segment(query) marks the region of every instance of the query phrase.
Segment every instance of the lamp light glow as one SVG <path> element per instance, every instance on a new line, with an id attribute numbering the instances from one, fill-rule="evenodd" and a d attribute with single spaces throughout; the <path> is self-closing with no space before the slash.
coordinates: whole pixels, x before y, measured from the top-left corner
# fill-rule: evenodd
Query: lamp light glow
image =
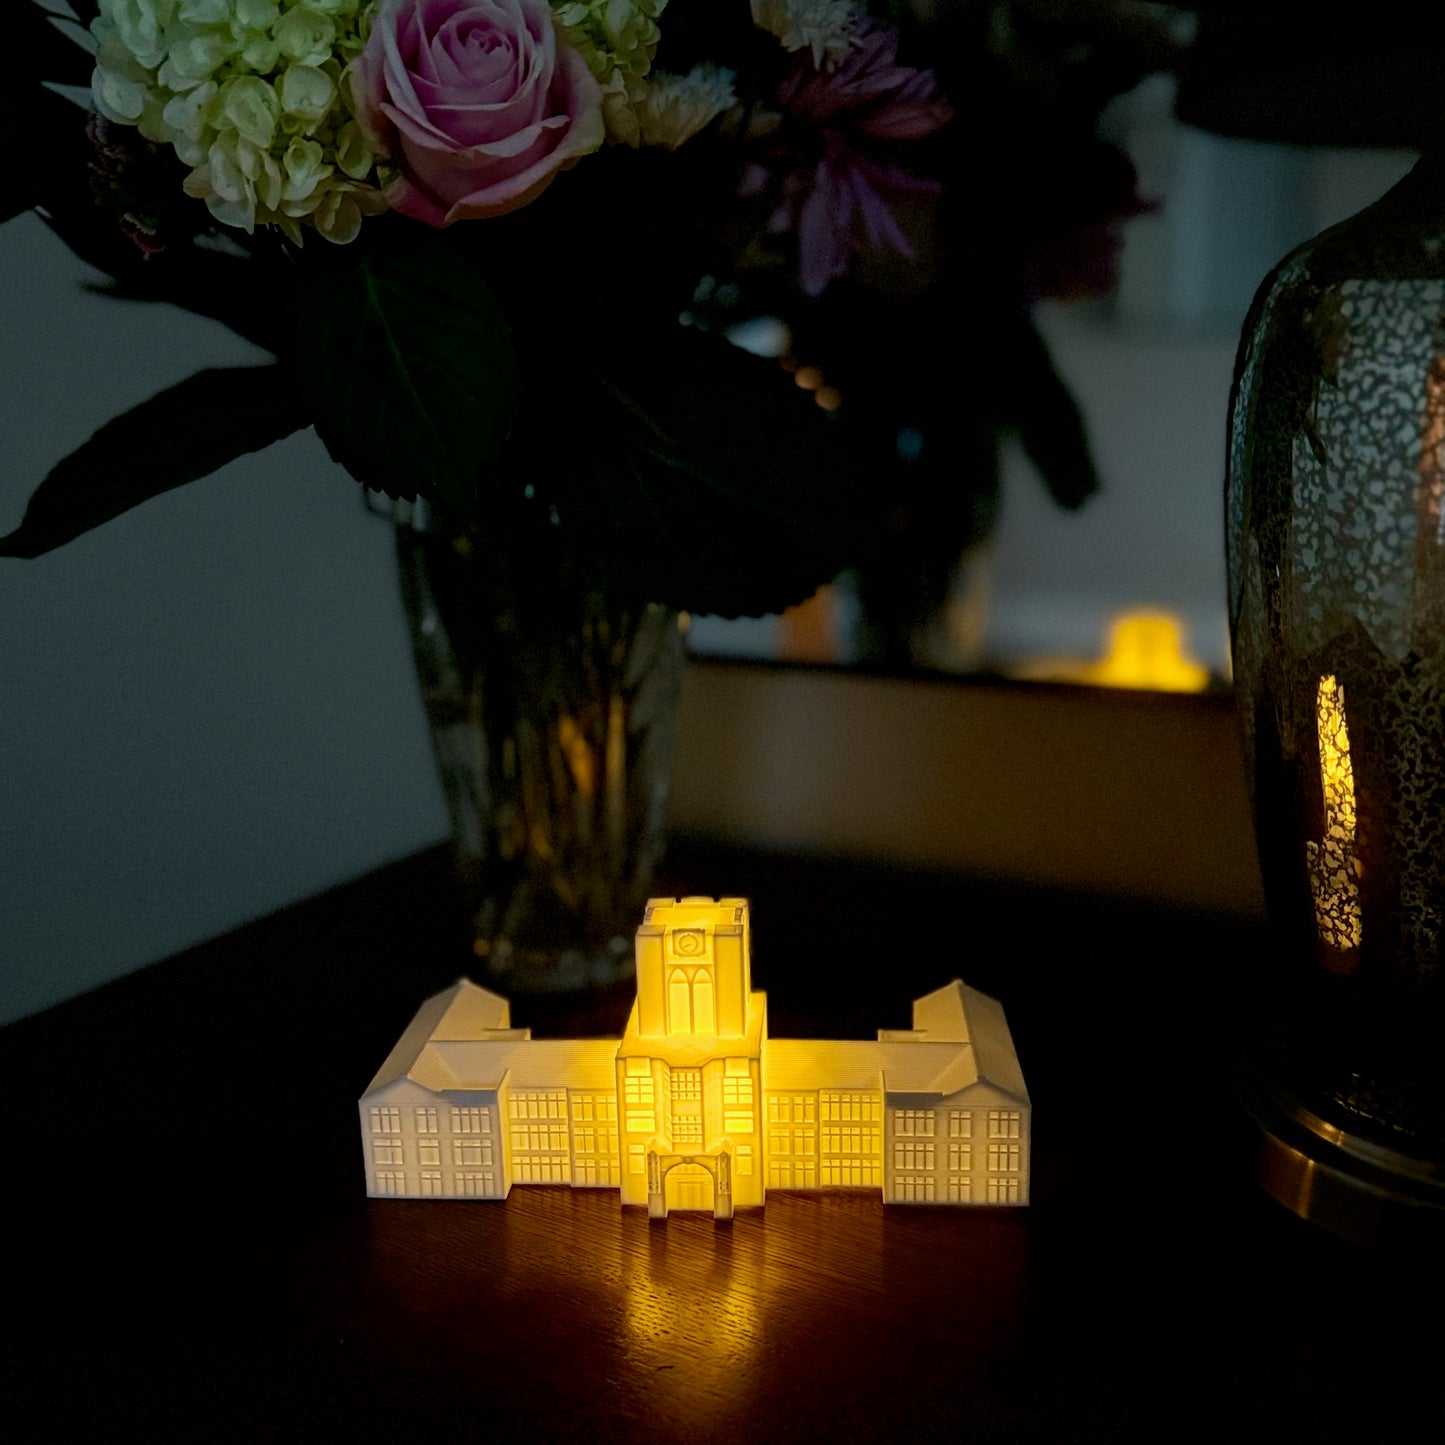
<path id="1" fill-rule="evenodd" d="M 1362 933 L 1358 880 L 1359 865 L 1355 855 L 1356 800 L 1343 688 L 1332 673 L 1320 679 L 1317 696 L 1317 724 L 1320 773 L 1324 805 L 1324 825 L 1322 842 L 1306 841 L 1306 851 L 1317 929 L 1322 944 L 1346 954 L 1359 949 Z"/>

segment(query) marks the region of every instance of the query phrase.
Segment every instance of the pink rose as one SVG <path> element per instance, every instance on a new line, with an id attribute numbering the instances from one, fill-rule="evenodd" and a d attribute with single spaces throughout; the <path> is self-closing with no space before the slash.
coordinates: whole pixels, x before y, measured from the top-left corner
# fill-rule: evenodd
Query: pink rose
<path id="1" fill-rule="evenodd" d="M 528 204 L 564 169 L 600 146 L 604 138 L 599 87 L 579 53 L 557 41 L 547 0 L 384 0 L 353 74 L 358 119 L 375 147 L 400 173 L 384 194 L 393 209 L 438 227 L 463 219 L 499 216 Z"/>

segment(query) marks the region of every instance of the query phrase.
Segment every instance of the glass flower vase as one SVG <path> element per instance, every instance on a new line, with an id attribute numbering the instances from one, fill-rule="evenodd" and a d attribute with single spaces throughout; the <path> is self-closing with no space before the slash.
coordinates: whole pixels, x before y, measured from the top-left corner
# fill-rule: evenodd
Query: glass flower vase
<path id="1" fill-rule="evenodd" d="M 1235 676 L 1275 958 L 1271 1014 L 1244 1082 L 1248 1101 L 1263 1129 L 1262 1182 L 1294 1211 L 1362 1241 L 1404 1244 L 1445 1227 L 1445 165 L 1428 159 L 1382 201 L 1292 253 L 1261 289 L 1242 343 L 1231 415 L 1227 497 L 1230 607 Z"/>
<path id="2" fill-rule="evenodd" d="M 684 646 L 678 614 L 625 592 L 549 542 L 546 530 L 489 539 L 404 504 L 395 515 L 400 579 L 422 694 L 453 829 L 455 854 L 470 913 L 476 974 L 504 993 L 583 991 L 606 986 L 633 973 L 633 938 L 661 854 Z"/>

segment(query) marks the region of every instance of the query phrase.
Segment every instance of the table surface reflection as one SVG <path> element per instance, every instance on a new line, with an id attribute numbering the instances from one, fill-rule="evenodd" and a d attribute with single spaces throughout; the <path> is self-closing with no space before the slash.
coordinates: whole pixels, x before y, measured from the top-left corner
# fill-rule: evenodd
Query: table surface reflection
<path id="1" fill-rule="evenodd" d="M 458 915 L 442 853 L 429 852 L 0 1032 L 10 1171 L 4 1384 L 10 1438 L 292 1439 L 917 1440 L 1438 1439 L 1445 1420 L 1437 1266 L 1366 1255 L 1299 1224 L 1250 1183 L 1251 1136 L 1233 1100 L 1229 1063 L 1265 940 L 1251 924 L 941 877 L 684 845 L 675 847 L 666 884 L 680 892 L 745 893 L 754 900 L 755 984 L 767 990 L 773 1032 L 860 1037 L 906 1024 L 910 999 L 957 974 L 1005 1001 L 1035 1108 L 1031 1208 L 884 1207 L 873 1195 L 770 1193 L 767 1206 L 721 1226 L 702 1213 L 653 1223 L 608 1192 L 518 1187 L 507 1204 L 365 1200 L 354 1101 L 421 997 L 462 972 Z M 513 1020 L 544 1034 L 619 1033 L 629 1000 L 625 988 L 585 1003 L 516 999 Z"/>

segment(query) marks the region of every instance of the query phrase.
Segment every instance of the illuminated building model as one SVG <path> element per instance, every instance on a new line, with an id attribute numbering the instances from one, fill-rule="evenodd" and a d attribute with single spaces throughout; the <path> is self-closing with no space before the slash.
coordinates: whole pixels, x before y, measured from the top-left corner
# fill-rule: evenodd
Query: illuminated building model
<path id="1" fill-rule="evenodd" d="M 464 979 L 425 1002 L 358 1103 L 368 1189 L 371 1196 L 504 1199 L 514 1185 L 548 1184 L 619 1189 L 623 1204 L 646 1205 L 653 1218 L 675 1209 L 707 1209 L 723 1220 L 737 1208 L 762 1206 L 768 1189 L 873 1189 L 887 1202 L 1023 1205 L 1029 1197 L 1030 1103 L 1000 1004 L 957 980 L 914 1002 L 912 1030 L 881 1030 L 875 1042 L 768 1038 L 765 994 L 751 990 L 749 912 L 745 899 L 649 901 L 636 943 L 638 995 L 622 1039 L 537 1040 L 510 1025 L 508 1002 Z"/>

